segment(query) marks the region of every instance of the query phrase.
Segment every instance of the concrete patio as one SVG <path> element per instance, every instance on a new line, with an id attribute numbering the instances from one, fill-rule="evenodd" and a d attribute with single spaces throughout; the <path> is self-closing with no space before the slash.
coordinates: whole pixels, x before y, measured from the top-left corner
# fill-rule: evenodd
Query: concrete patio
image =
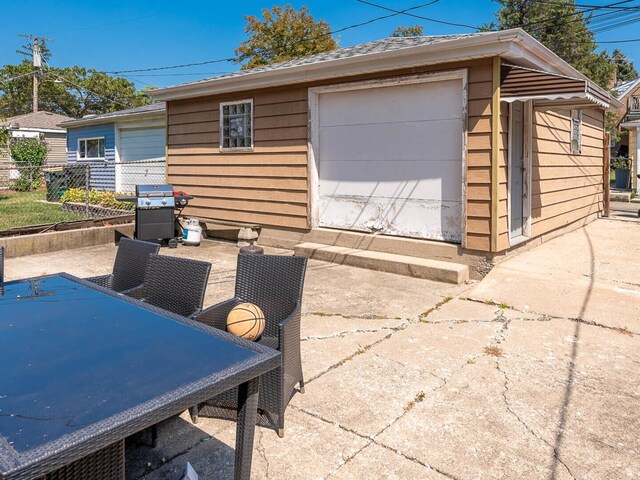
<path id="1" fill-rule="evenodd" d="M 640 279 L 640 222 L 602 220 L 506 260 L 480 282 L 456 286 L 314 261 L 309 263 L 303 308 L 302 337 L 303 366 L 307 383 L 306 394 L 295 394 L 287 412 L 285 437 L 281 440 L 271 428 L 259 427 L 256 432 L 253 479 L 293 479 L 516 479 L 632 479 L 640 477 Z M 162 423 L 156 450 L 140 442 L 128 442 L 128 478 L 151 480 L 175 480 L 189 460 L 203 479 L 227 479 L 232 477 L 235 425 L 229 421 L 203 418 L 194 426 L 186 414 Z M 80 276 L 108 273 L 111 268 L 116 247 L 110 245 L 7 260 L 6 271 L 9 279 L 64 271 Z M 183 247 L 161 253 L 204 259 L 213 263 L 206 305 L 232 296 L 236 249 L 231 243 L 207 241 L 197 248 Z M 267 253 L 290 254 L 286 251 L 271 250 Z"/>

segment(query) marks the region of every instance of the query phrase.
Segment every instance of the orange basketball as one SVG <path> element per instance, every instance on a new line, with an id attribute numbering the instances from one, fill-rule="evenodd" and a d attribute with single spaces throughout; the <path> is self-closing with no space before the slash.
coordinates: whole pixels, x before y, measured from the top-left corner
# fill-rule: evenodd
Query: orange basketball
<path id="1" fill-rule="evenodd" d="M 265 325 L 265 319 L 262 310 L 257 306 L 251 303 L 242 303 L 235 306 L 230 312 L 227 318 L 227 331 L 242 338 L 253 341 L 257 340 L 263 333 Z"/>

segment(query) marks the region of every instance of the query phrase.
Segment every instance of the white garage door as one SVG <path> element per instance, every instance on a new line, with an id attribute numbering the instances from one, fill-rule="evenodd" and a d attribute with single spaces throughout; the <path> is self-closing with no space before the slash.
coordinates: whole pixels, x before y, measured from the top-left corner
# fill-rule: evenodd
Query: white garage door
<path id="1" fill-rule="evenodd" d="M 165 184 L 165 151 L 166 133 L 165 128 L 145 128 L 143 129 L 119 129 L 119 145 L 120 163 L 117 167 L 116 176 L 117 180 L 116 191 L 126 193 L 131 193 L 135 191 L 136 184 Z"/>
<path id="2" fill-rule="evenodd" d="M 318 96 L 318 138 L 315 152 L 318 157 L 319 195 L 319 222 L 321 226 L 418 238 L 460 242 L 461 238 L 463 107 L 462 79 L 446 80 L 323 93 Z"/>

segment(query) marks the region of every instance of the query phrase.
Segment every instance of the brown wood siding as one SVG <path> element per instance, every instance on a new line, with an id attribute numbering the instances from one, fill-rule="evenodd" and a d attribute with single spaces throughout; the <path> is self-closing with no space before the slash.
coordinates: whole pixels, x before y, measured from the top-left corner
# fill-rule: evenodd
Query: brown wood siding
<path id="1" fill-rule="evenodd" d="M 271 89 L 167 102 L 167 147 L 168 181 L 177 187 L 196 195 L 185 214 L 190 215 L 297 229 L 310 228 L 307 159 L 308 117 L 308 87 L 464 68 L 468 68 L 467 205 L 467 248 L 479 250 L 489 250 L 489 213 L 491 118 L 491 59 L 406 69 L 401 71 L 386 72 Z M 219 152 L 219 102 L 253 98 L 254 104 L 254 150 L 250 152 Z"/>
<path id="2" fill-rule="evenodd" d="M 185 213 L 193 216 L 290 228 L 303 229 L 308 227 L 307 120 L 307 88 L 296 87 L 283 91 L 267 91 L 211 97 L 168 103 L 167 153 L 168 157 L 167 176 L 169 182 L 196 196 Z M 254 149 L 250 152 L 219 151 L 219 102 L 249 98 L 254 101 Z"/>
<path id="3" fill-rule="evenodd" d="M 583 109 L 582 146 L 582 154 L 571 154 L 570 137 L 571 133 L 570 110 L 538 110 L 534 108 L 532 122 L 531 217 L 531 237 L 536 237 L 584 218 L 594 213 L 601 211 L 603 198 L 603 155 L 604 111 L 596 109 Z M 502 191 L 500 199 L 505 205 L 505 215 L 500 217 L 500 251 L 509 248 L 507 215 L 506 210 L 507 193 L 506 184 L 507 172 L 505 168 L 505 187 Z"/>
<path id="4" fill-rule="evenodd" d="M 466 247 L 473 250 L 490 251 L 491 210 L 490 206 L 491 190 L 491 130 L 492 70 L 492 59 L 481 62 L 469 67 L 468 96 L 468 126 L 467 149 L 467 168 Z"/>
<path id="5" fill-rule="evenodd" d="M 584 109 L 583 114 L 582 139 L 582 154 L 570 154 L 570 111 L 534 111 L 533 123 L 532 196 L 532 236 L 538 236 L 586 217 L 602 210 L 603 194 L 603 157 L 604 111 L 596 109 Z"/>

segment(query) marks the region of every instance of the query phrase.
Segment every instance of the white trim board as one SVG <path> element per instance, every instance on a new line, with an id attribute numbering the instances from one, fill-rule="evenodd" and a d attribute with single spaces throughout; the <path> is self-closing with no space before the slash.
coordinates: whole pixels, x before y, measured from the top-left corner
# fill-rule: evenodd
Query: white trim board
<path id="1" fill-rule="evenodd" d="M 524 130 L 523 138 L 524 146 L 524 166 L 525 174 L 523 180 L 523 216 L 526 220 L 523 223 L 523 228 L 522 235 L 511 236 L 511 187 L 512 161 L 512 131 L 511 124 L 513 103 L 509 103 L 508 136 L 508 148 L 507 153 L 508 157 L 507 200 L 507 224 L 509 243 L 511 247 L 531 239 L 531 194 L 532 184 L 531 184 L 533 129 L 533 101 L 526 101 L 524 104 L 523 126 Z"/>

